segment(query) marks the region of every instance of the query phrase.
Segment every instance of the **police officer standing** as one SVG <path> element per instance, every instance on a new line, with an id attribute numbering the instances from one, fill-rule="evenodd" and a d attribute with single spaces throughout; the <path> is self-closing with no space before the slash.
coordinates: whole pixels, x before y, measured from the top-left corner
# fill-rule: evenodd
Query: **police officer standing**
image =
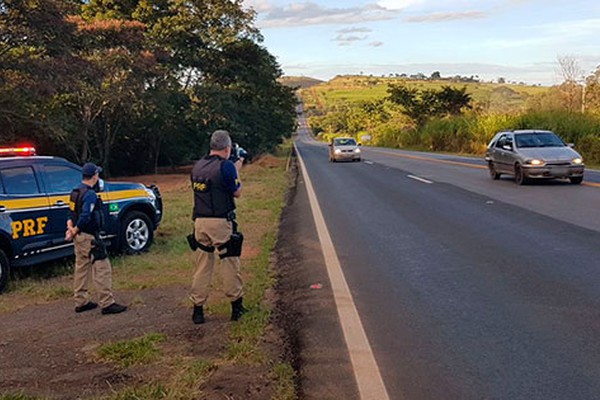
<path id="1" fill-rule="evenodd" d="M 235 220 L 235 199 L 241 196 L 241 183 L 238 175 L 243 163 L 243 157 L 235 162 L 229 160 L 233 148 L 229 132 L 222 130 L 217 130 L 211 135 L 209 155 L 199 160 L 192 169 L 191 178 L 194 195 L 193 217 L 194 221 L 194 234 L 189 236 L 190 245 L 195 251 L 195 270 L 190 297 L 194 305 L 192 320 L 196 324 L 204 323 L 203 306 L 207 300 L 213 269 L 217 254 L 220 259 L 226 296 L 230 299 L 232 308 L 231 320 L 236 321 L 247 311 L 243 305 L 243 288 L 240 270 L 240 259 L 243 237 L 237 230 L 237 224 Z"/>
<path id="2" fill-rule="evenodd" d="M 76 305 L 75 310 L 78 313 L 94 309 L 99 305 L 94 302 L 90 301 L 88 289 L 92 279 L 99 293 L 99 301 L 102 314 L 116 314 L 125 311 L 128 307 L 115 303 L 112 291 L 112 276 L 111 265 L 108 259 L 105 246 L 99 236 L 103 226 L 102 202 L 96 192 L 101 168 L 91 163 L 87 163 L 82 168 L 83 179 L 82 183 L 72 191 L 70 199 L 71 216 L 67 223 L 67 230 L 65 240 L 74 240 L 76 262 L 74 276 L 74 297 Z"/>

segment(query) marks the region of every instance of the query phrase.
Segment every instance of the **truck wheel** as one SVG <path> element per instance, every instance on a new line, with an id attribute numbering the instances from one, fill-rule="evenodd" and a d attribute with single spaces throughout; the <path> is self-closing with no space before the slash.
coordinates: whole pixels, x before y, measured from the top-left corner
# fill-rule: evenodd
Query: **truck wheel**
<path id="1" fill-rule="evenodd" d="M 151 245 L 153 240 L 153 231 L 151 222 L 147 215 L 139 211 L 133 211 L 126 214 L 121 224 L 119 240 L 122 251 L 127 254 L 135 254 L 147 251 Z"/>
<path id="2" fill-rule="evenodd" d="M 10 264 L 9 260 L 4 251 L 0 250 L 0 293 L 4 292 L 7 286 L 10 273 Z"/>
<path id="3" fill-rule="evenodd" d="M 571 177 L 569 178 L 571 183 L 575 185 L 581 184 L 583 180 L 583 176 L 578 176 L 580 177 Z"/>

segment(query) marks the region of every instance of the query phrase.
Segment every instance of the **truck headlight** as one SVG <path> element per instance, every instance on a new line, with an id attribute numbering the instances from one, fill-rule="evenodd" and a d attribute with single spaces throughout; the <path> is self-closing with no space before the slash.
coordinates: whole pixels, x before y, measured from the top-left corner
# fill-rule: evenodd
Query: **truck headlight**
<path id="1" fill-rule="evenodd" d="M 341 149 L 335 149 L 334 152 L 336 154 L 341 154 L 342 150 L 341 152 Z"/>
<path id="2" fill-rule="evenodd" d="M 358 148 L 357 148 L 353 151 L 356 153 L 361 153 L 361 150 Z"/>
<path id="3" fill-rule="evenodd" d="M 583 163 L 583 160 L 580 158 L 576 158 L 572 160 L 572 163 L 576 165 L 579 165 Z"/>

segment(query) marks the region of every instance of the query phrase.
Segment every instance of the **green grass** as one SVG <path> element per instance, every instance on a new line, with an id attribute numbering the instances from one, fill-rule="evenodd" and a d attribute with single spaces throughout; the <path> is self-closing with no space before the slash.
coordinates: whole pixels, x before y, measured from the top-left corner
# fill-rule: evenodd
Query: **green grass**
<path id="1" fill-rule="evenodd" d="M 101 359 L 113 362 L 122 368 L 126 368 L 130 366 L 150 362 L 159 358 L 160 354 L 160 350 L 157 345 L 167 339 L 165 335 L 156 333 L 150 333 L 142 337 L 128 340 L 124 340 L 109 344 L 102 345 L 98 350 L 98 354 Z"/>
<path id="2" fill-rule="evenodd" d="M 155 384 L 145 385 L 128 388 L 107 399 L 114 400 L 159 400 L 171 398 L 169 389 L 168 389 L 161 384 L 157 383 Z"/>
<path id="3" fill-rule="evenodd" d="M 140 377 L 139 384 L 121 388 L 102 399 L 111 400 L 138 399 L 179 399 L 202 398 L 202 389 L 221 366 L 239 366 L 243 369 L 245 365 L 261 366 L 270 370 L 276 362 L 263 347 L 263 340 L 272 312 L 272 305 L 265 301 L 265 292 L 274 286 L 275 276 L 270 263 L 270 256 L 276 240 L 280 214 L 285 202 L 285 194 L 289 185 L 289 179 L 285 172 L 286 162 L 291 150 L 291 140 L 277 150 L 275 156 L 267 156 L 243 168 L 241 175 L 243 186 L 242 197 L 237 201 L 240 230 L 246 234 L 242 259 L 242 274 L 244 282 L 244 303 L 251 311 L 238 322 L 224 325 L 221 334 L 223 351 L 214 358 L 206 359 L 191 356 L 184 351 L 161 352 L 161 348 L 172 348 L 169 338 L 156 333 L 102 345 L 97 349 L 97 359 L 113 363 L 117 370 L 150 363 L 163 369 L 160 376 Z M 169 188 L 161 187 L 164 205 L 164 217 L 149 253 L 133 256 L 110 257 L 113 267 L 113 286 L 116 293 L 149 288 L 189 287 L 193 273 L 193 255 L 184 238 L 192 229 L 191 213 L 193 200 L 187 176 L 168 177 Z M 0 312 L 8 312 L 34 304 L 62 300 L 72 297 L 71 283 L 73 259 L 50 267 L 48 271 L 26 276 L 14 283 L 11 290 L 2 296 Z M 229 301 L 223 294 L 220 274 L 217 267 L 206 309 L 209 320 L 214 316 L 229 316 L 231 308 Z M 133 308 L 146 303 L 146 293 L 142 291 L 134 294 L 129 305 Z M 271 378 L 286 380 L 288 375 L 274 372 Z M 181 300 L 182 307 L 192 306 L 184 296 Z M 287 383 L 278 381 L 273 384 L 284 387 Z M 283 399 L 294 397 L 277 397 Z"/>
<path id="4" fill-rule="evenodd" d="M 301 93 L 305 104 L 308 108 L 329 109 L 336 105 L 354 103 L 362 101 L 383 99 L 388 95 L 387 90 L 391 84 L 403 84 L 408 87 L 420 89 L 438 89 L 446 85 L 459 88 L 466 86 L 468 93 L 472 95 L 474 103 L 487 107 L 491 110 L 522 110 L 530 96 L 545 93 L 549 88 L 536 86 L 489 83 L 466 83 L 447 81 L 418 81 L 396 78 L 367 77 L 349 76 L 336 78 L 328 82 L 302 90 Z"/>
<path id="5" fill-rule="evenodd" d="M 0 400 L 44 400 L 43 398 L 37 397 L 28 396 L 24 394 L 20 393 L 16 393 L 18 394 L 0 394 Z"/>
<path id="6" fill-rule="evenodd" d="M 287 363 L 277 363 L 274 367 L 272 372 L 276 378 L 275 379 L 277 383 L 275 394 L 271 400 L 296 400 L 297 398 L 296 390 L 294 381 L 295 377 L 295 372 L 291 365 Z"/>
<path id="7" fill-rule="evenodd" d="M 305 89 L 301 92 L 311 126 L 321 140 L 327 141 L 336 136 L 352 136 L 358 139 L 366 133 L 372 137 L 370 145 L 413 150 L 483 155 L 491 138 L 499 131 L 515 129 L 551 129 L 567 142 L 574 143 L 577 151 L 581 153 L 586 164 L 590 168 L 600 165 L 600 117 L 593 113 L 581 113 L 557 109 L 540 110 L 539 95 L 557 96 L 550 88 L 534 86 L 481 83 L 454 83 L 446 81 L 415 81 L 387 78 L 347 76 L 337 78 L 323 84 Z M 421 127 L 401 113 L 402 109 L 388 101 L 384 103 L 383 110 L 365 112 L 360 102 L 367 100 L 380 100 L 386 98 L 388 85 L 401 82 L 407 86 L 419 89 L 438 89 L 444 85 L 459 87 L 466 86 L 473 99 L 473 109 L 465 111 L 463 115 L 432 118 Z"/>

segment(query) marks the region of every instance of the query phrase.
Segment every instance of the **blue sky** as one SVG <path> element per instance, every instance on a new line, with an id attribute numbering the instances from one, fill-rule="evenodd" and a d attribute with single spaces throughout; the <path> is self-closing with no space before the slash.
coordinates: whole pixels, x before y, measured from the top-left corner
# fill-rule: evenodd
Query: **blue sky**
<path id="1" fill-rule="evenodd" d="M 561 1 L 557 0 L 409 0 L 335 1 L 244 0 L 245 5 L 258 11 L 257 24 L 265 38 L 264 45 L 276 56 L 286 75 L 303 75 L 327 80 L 338 74 L 356 74 L 423 73 L 427 75 L 439 70 L 443 76 L 456 75 L 477 75 L 486 80 L 494 80 L 501 76 L 509 80 L 548 85 L 561 83 L 557 60 L 558 56 L 570 56 L 576 58 L 583 73 L 591 73 L 600 63 L 600 1 L 588 0 Z"/>

